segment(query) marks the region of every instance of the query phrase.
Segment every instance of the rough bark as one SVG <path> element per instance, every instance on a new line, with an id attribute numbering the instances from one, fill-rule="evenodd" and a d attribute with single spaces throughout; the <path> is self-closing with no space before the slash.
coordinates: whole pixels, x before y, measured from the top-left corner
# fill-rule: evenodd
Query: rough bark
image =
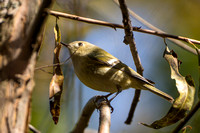
<path id="1" fill-rule="evenodd" d="M 34 85 L 33 76 L 37 53 L 41 43 L 41 38 L 39 36 L 40 31 L 46 17 L 43 13 L 44 8 L 48 7 L 52 1 L 48 0 L 5 0 L 0 3 L 0 113 L 0 133 L 20 133 L 27 132 L 28 124 L 30 120 L 30 107 L 31 95 Z"/>

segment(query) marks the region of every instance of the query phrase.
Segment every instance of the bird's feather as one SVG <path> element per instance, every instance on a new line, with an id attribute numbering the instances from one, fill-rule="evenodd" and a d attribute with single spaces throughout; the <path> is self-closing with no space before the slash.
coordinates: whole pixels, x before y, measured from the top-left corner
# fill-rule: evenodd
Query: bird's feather
<path id="1" fill-rule="evenodd" d="M 103 50 L 98 50 L 102 48 L 96 48 L 94 51 L 88 54 L 88 57 L 93 60 L 96 61 L 97 64 L 106 66 L 111 67 L 115 69 L 120 70 L 124 72 L 128 75 L 134 78 L 136 78 L 144 82 L 153 86 L 153 84 L 139 74 L 129 67 L 123 63 L 118 59 L 107 52 Z"/>

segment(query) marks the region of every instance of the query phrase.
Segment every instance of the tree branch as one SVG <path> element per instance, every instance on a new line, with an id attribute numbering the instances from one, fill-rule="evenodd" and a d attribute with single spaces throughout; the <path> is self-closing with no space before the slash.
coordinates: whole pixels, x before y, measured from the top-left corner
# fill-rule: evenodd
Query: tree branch
<path id="1" fill-rule="evenodd" d="M 98 108 L 98 106 L 100 106 L 99 111 L 100 111 L 99 114 L 100 114 L 99 117 L 99 126 L 98 133 L 109 133 L 110 131 L 110 126 L 111 120 L 110 122 L 111 117 L 111 113 L 110 106 L 109 106 L 107 101 L 105 100 L 102 101 L 101 99 L 96 103 Z"/>
<path id="2" fill-rule="evenodd" d="M 30 131 L 32 131 L 34 133 L 42 133 L 32 125 L 30 123 L 29 126 Z"/>
<path id="3" fill-rule="evenodd" d="M 92 19 L 70 14 L 60 12 L 47 9 L 46 12 L 51 15 L 58 17 L 61 17 L 71 19 L 78 21 L 84 22 L 88 23 L 93 24 L 104 26 L 110 27 L 116 29 L 114 28 L 119 28 L 124 29 L 124 27 L 123 25 L 111 23 L 103 21 Z M 169 38 L 186 42 L 187 44 L 189 41 L 191 42 L 195 44 L 196 44 L 200 45 L 200 41 L 198 40 L 193 39 L 181 36 L 178 36 L 161 32 L 155 31 L 153 30 L 143 29 L 139 27 L 132 27 L 132 30 L 138 32 L 154 35 L 164 38 Z M 195 49 L 192 49 L 185 44 L 181 44 L 183 45 L 179 46 L 190 52 L 194 54 L 196 54 L 196 53 Z M 175 42 L 176 44 L 178 43 L 176 42 Z"/>
<path id="4" fill-rule="evenodd" d="M 85 128 L 87 128 L 89 121 L 90 118 L 95 109 L 96 108 L 100 110 L 100 114 L 99 129 L 99 133 L 109 133 L 110 125 L 110 108 L 107 102 L 104 98 L 105 97 L 99 96 L 94 96 L 89 100 L 85 106 L 79 119 L 77 123 L 73 129 L 71 133 L 83 133 Z"/>
<path id="5" fill-rule="evenodd" d="M 84 107 L 82 111 L 82 113 L 78 121 L 75 126 L 71 132 L 72 133 L 83 133 L 85 128 L 87 128 L 89 121 L 90 118 L 96 107 L 94 101 L 96 100 L 97 96 L 95 96 L 91 98 Z"/>
<path id="6" fill-rule="evenodd" d="M 141 91 L 139 90 L 135 90 L 135 93 L 134 98 L 131 105 L 131 108 L 130 108 L 128 116 L 125 122 L 125 124 L 131 124 L 131 122 L 133 118 L 135 110 L 137 106 L 139 99 L 140 101 L 140 97 Z"/>
<path id="7" fill-rule="evenodd" d="M 119 3 L 122 14 L 124 27 L 125 27 L 125 33 L 124 42 L 125 44 L 129 44 L 130 49 L 132 54 L 137 71 L 140 75 L 143 75 L 143 70 L 144 70 L 140 61 L 140 59 L 137 51 L 136 44 L 134 40 L 134 38 L 132 30 L 131 19 L 130 21 L 128 10 L 126 5 L 125 0 L 119 0 Z M 132 102 L 131 109 L 130 109 L 128 117 L 126 121 L 125 122 L 126 124 L 130 124 L 134 115 L 135 110 L 137 105 L 138 104 L 141 92 L 141 90 L 135 90 L 135 94 L 134 98 Z"/>
<path id="8" fill-rule="evenodd" d="M 128 7 L 128 10 L 131 16 L 132 16 L 137 20 L 149 28 L 157 32 L 166 34 L 165 32 L 158 28 L 154 26 L 145 20 L 130 9 Z M 191 52 L 191 53 L 196 54 L 195 48 L 194 50 L 192 47 L 191 47 L 178 40 L 172 39 L 173 38 L 168 38 L 170 41 L 176 44 L 180 47 Z M 119 5 L 118 1 L 116 0 L 112 0 L 118 5 Z M 184 39 L 183 37 L 179 36 L 180 38 Z M 190 41 L 188 40 L 190 39 L 186 40 L 184 41 Z M 169 35 L 172 36 L 174 35 Z"/>

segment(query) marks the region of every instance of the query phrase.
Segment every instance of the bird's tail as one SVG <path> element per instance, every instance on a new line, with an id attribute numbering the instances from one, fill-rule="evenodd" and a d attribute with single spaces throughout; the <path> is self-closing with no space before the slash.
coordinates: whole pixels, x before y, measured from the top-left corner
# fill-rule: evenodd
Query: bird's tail
<path id="1" fill-rule="evenodd" d="M 174 99 L 169 95 L 165 93 L 160 90 L 149 84 L 145 84 L 143 85 L 145 89 L 150 91 L 159 96 L 167 100 L 172 103 L 173 103 Z"/>

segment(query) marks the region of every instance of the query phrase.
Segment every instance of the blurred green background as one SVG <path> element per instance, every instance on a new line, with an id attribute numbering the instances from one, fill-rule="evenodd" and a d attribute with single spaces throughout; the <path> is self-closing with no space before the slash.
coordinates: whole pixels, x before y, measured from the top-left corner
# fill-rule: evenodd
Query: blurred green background
<path id="1" fill-rule="evenodd" d="M 49 109 L 48 93 L 49 85 L 52 75 L 41 71 L 35 71 L 35 86 L 32 99 L 32 113 L 31 124 L 41 131 L 43 133 L 65 133 L 71 131 L 79 117 L 82 109 L 88 100 L 95 95 L 107 94 L 108 93 L 99 92 L 91 89 L 82 84 L 77 78 L 73 71 L 71 61 L 68 61 L 62 68 L 65 76 L 64 89 L 61 101 L 61 112 L 59 121 L 57 125 L 55 125 L 51 117 Z M 128 7 L 155 26 L 170 34 L 185 36 L 199 40 L 200 32 L 199 28 L 200 16 L 200 0 L 147 0 L 127 0 Z M 111 115 L 111 133 L 142 133 L 146 132 L 151 133 L 167 133 L 171 131 L 175 128 L 177 124 L 157 130 L 146 127 L 137 123 L 141 122 L 151 124 L 152 122 L 161 118 L 167 113 L 171 105 L 161 98 L 147 91 L 142 91 L 141 98 L 136 110 L 134 118 L 131 125 L 125 125 L 124 122 L 126 120 L 133 97 L 134 93 L 134 89 L 130 89 L 124 91 L 118 96 L 111 103 L 114 108 L 114 111 Z M 66 43 L 77 40 L 84 40 L 92 43 L 104 49 L 135 70 L 134 64 L 129 47 L 123 43 L 124 31 L 120 29 L 115 30 L 111 28 L 89 24 L 62 18 L 58 20 L 62 36 L 62 41 Z M 144 77 L 148 78 L 156 83 L 156 87 L 169 94 L 175 98 L 178 97 L 178 93 L 175 87 L 175 81 L 170 79 L 170 71 L 169 66 L 163 57 L 165 46 L 163 42 L 163 39 L 152 35 L 134 32 L 134 36 L 141 61 L 144 68 Z M 74 14 L 82 16 L 110 22 L 122 24 L 121 12 L 118 6 L 111 0 L 57 0 L 54 4 L 52 9 L 58 11 Z M 45 26 L 45 31 L 43 43 L 39 55 L 36 67 L 53 63 L 53 59 L 54 37 L 53 28 L 55 24 L 55 17 L 49 16 L 48 20 Z M 179 59 L 183 62 L 180 69 L 180 73 L 184 76 L 190 74 L 194 79 L 197 87 L 198 85 L 198 67 L 197 56 L 194 55 L 167 41 L 169 48 L 174 50 L 178 55 Z M 97 111 L 95 111 L 90 120 L 89 126 L 85 132 L 90 133 L 97 132 L 98 126 L 99 115 Z M 188 124 L 192 126 L 191 133 L 199 133 L 200 129 L 199 125 L 200 121 L 200 112 L 197 112 L 192 118 Z M 69 56 L 68 50 L 63 47 L 61 51 L 60 59 L 62 61 L 66 60 Z M 131 17 L 133 27 L 134 26 L 141 26 L 142 28 L 146 28 L 143 24 Z M 44 69 L 48 71 L 52 71 L 52 67 Z M 195 104 L 197 100 L 197 95 L 195 98 Z"/>

